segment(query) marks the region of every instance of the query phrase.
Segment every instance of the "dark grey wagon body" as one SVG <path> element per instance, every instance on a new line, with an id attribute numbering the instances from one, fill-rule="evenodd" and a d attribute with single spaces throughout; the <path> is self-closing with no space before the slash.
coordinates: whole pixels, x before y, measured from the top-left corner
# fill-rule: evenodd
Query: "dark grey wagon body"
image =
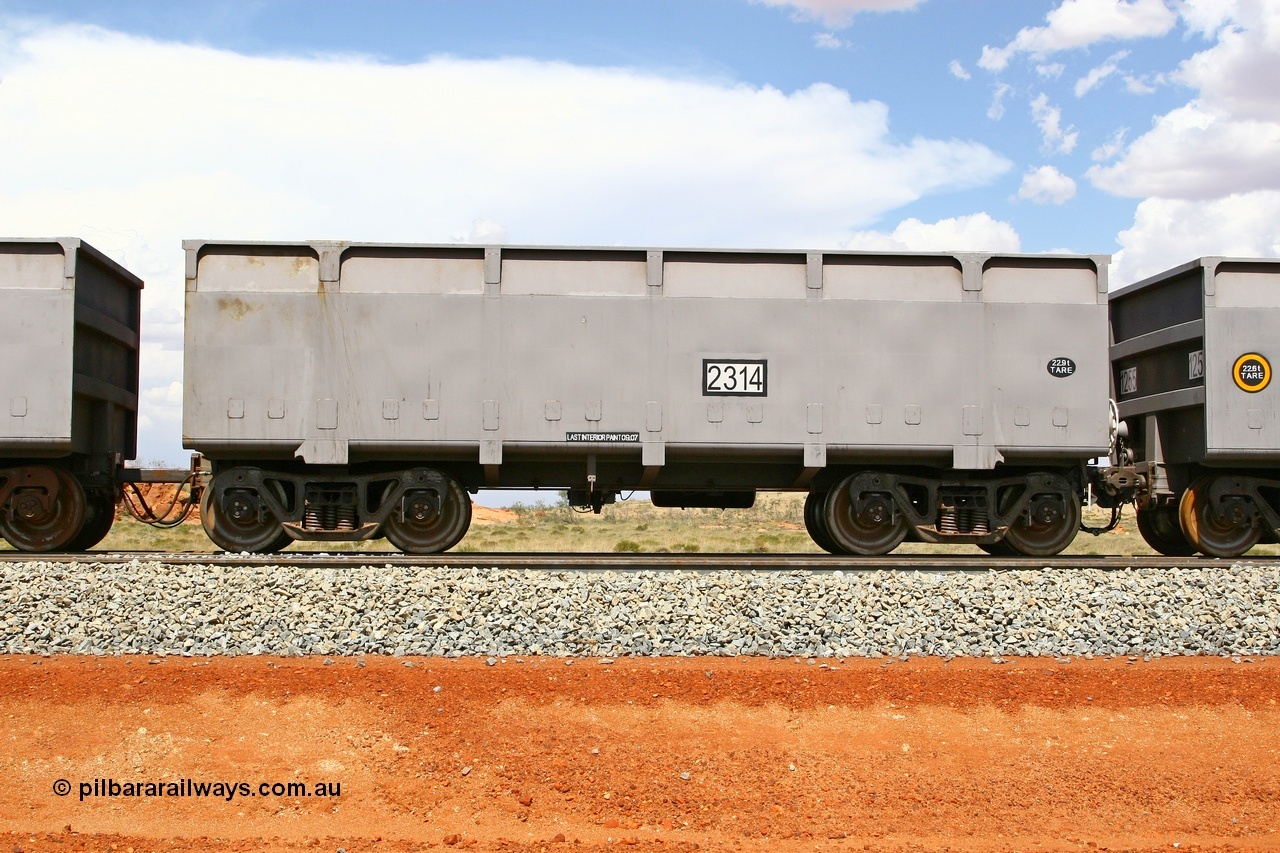
<path id="1" fill-rule="evenodd" d="M 1118 290 L 1111 298 L 1112 360 L 1120 416 L 1127 422 L 1134 459 L 1149 468 L 1149 488 L 1139 496 L 1139 524 L 1149 542 L 1164 553 L 1179 555 L 1200 551 L 1217 556 L 1238 556 L 1258 541 L 1273 539 L 1280 528 L 1280 384 L 1271 380 L 1272 365 L 1280 362 L 1280 260 L 1204 257 Z"/>

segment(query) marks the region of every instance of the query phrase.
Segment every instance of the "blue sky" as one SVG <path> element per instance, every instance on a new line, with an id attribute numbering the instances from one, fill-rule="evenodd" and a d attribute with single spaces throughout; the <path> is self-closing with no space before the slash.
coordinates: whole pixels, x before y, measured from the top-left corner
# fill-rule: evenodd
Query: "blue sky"
<path id="1" fill-rule="evenodd" d="M 146 278 L 141 457 L 180 462 L 182 238 L 303 239 L 915 250 L 1077 251 L 1114 254 L 1113 283 L 1131 281 L 1202 254 L 1280 255 L 1280 0 L 688 0 L 516 2 L 243 2 L 0 0 L 0 235 L 84 237 Z"/>

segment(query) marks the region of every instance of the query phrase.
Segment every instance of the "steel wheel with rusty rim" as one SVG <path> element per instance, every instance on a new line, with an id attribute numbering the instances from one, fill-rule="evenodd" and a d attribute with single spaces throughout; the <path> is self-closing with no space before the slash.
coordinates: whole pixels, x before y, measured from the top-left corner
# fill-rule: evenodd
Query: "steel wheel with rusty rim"
<path id="1" fill-rule="evenodd" d="M 383 525 L 382 534 L 399 550 L 412 554 L 430 554 L 443 552 L 457 544 L 465 535 L 471 522 L 472 510 L 470 497 L 458 481 L 447 475 L 442 475 L 446 483 L 446 492 L 437 496 L 434 490 L 412 491 L 405 496 L 403 510 L 397 508 Z"/>
<path id="2" fill-rule="evenodd" d="M 829 553 L 839 555 L 844 553 L 834 541 L 825 525 L 824 514 L 825 502 L 828 494 L 824 492 L 810 492 L 806 497 L 803 516 L 806 528 L 812 540 L 820 547 Z"/>
<path id="3" fill-rule="evenodd" d="M 1204 554 L 1215 557 L 1237 557 L 1245 553 L 1261 540 L 1262 529 L 1253 523 L 1253 519 L 1242 515 L 1238 517 L 1219 512 L 1211 500 L 1210 489 L 1216 477 L 1209 475 L 1197 479 L 1183 494 L 1179 504 L 1179 518 L 1182 531 L 1189 542 Z"/>
<path id="4" fill-rule="evenodd" d="M 1036 557 L 1052 556 L 1061 553 L 1074 539 L 1079 529 L 1082 515 L 1081 503 L 1074 491 L 1064 479 L 1055 476 L 1048 480 L 1058 488 L 1045 489 L 1033 495 L 1029 508 L 1011 524 L 1003 542 L 1019 554 Z"/>
<path id="5" fill-rule="evenodd" d="M 1004 540 L 994 543 L 979 543 L 977 547 L 989 555 L 1001 557 L 1017 556 L 1019 553 Z"/>
<path id="6" fill-rule="evenodd" d="M 110 531 L 115 519 L 116 500 L 114 492 L 95 490 L 86 493 L 86 518 L 80 532 L 67 546 L 68 551 L 86 551 L 100 543 Z"/>
<path id="7" fill-rule="evenodd" d="M 86 498 L 80 483 L 68 472 L 58 469 L 34 469 L 48 471 L 52 478 L 49 487 L 20 488 L 11 495 L 8 510 L 0 511 L 0 533 L 15 549 L 26 552 L 46 552 L 62 550 L 79 535 L 86 519 Z M 49 498 L 47 507 L 42 505 L 42 497 L 49 492 L 54 492 Z"/>
<path id="8" fill-rule="evenodd" d="M 866 556 L 875 556 L 887 554 L 903 542 L 908 531 L 908 524 L 903 516 L 896 512 L 890 494 L 879 490 L 880 480 L 874 473 L 852 474 L 828 494 L 825 504 L 823 520 L 833 543 L 845 553 Z M 855 486 L 861 491 L 861 500 L 856 502 L 850 492 Z"/>
<path id="9" fill-rule="evenodd" d="M 206 533 L 215 545 L 230 553 L 276 553 L 292 541 L 292 537 L 285 533 L 281 524 L 268 512 L 260 512 L 255 503 L 245 500 L 249 493 L 231 493 L 229 508 L 213 498 L 218 491 L 211 485 L 203 491 L 200 507 L 202 524 Z"/>
<path id="10" fill-rule="evenodd" d="M 1136 510 L 1137 526 L 1140 534 L 1146 543 L 1155 551 L 1165 556 L 1176 557 L 1190 556 L 1196 554 L 1197 548 L 1188 541 L 1180 525 L 1178 508 L 1174 504 Z"/>

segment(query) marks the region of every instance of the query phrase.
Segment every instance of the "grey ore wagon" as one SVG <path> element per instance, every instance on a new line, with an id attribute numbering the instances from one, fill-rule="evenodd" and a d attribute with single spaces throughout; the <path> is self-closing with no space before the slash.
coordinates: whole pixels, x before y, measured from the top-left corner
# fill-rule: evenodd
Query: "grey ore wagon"
<path id="1" fill-rule="evenodd" d="M 1142 468 L 1146 485 L 1137 493 L 1139 529 L 1149 545 L 1168 556 L 1185 556 L 1199 551 L 1212 556 L 1234 558 L 1261 541 L 1277 541 L 1280 526 L 1280 386 L 1272 381 L 1272 367 L 1280 357 L 1280 260 L 1205 257 L 1118 290 L 1111 298 L 1112 360 L 1120 413 L 1128 430 L 1129 455 Z"/>
<path id="2" fill-rule="evenodd" d="M 26 551 L 81 550 L 98 543 L 112 527 L 122 461 L 136 456 L 141 280 L 81 240 L 62 238 L 34 240 L 0 239 L 0 415 L 0 533 L 13 547 Z"/>
<path id="3" fill-rule="evenodd" d="M 216 545 L 232 551 L 273 551 L 293 539 L 346 540 L 384 536 L 404 552 L 433 553 L 457 544 L 471 521 L 468 492 L 486 487 L 567 489 L 571 503 L 598 510 L 625 490 L 648 490 L 658 506 L 750 506 L 758 489 L 808 491 L 805 518 L 814 540 L 833 553 L 885 554 L 907 538 L 1045 555 L 1060 552 L 1077 533 L 1089 459 L 1111 452 L 1105 256 L 677 250 L 399 245 L 328 242 L 276 244 L 187 241 L 184 443 L 212 461 L 214 477 L 203 498 L 203 524 Z"/>

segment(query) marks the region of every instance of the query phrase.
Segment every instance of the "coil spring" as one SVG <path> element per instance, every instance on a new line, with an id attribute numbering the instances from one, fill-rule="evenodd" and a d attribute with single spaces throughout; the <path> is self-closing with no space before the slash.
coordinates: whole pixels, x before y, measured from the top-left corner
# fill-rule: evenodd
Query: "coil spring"
<path id="1" fill-rule="evenodd" d="M 344 531 L 350 531 L 356 528 L 357 515 L 354 507 L 345 506 L 323 505 L 319 506 L 308 504 L 304 514 L 304 527 L 309 530 Z"/>
<path id="2" fill-rule="evenodd" d="M 985 511 L 979 508 L 964 508 L 959 511 L 959 526 L 963 532 L 977 534 L 986 534 L 989 530 Z"/>
<path id="3" fill-rule="evenodd" d="M 957 507 L 943 506 L 940 511 L 938 525 L 939 532 L 945 534 L 985 534 L 989 532 L 986 513 L 982 508 L 974 507 Z"/>
<path id="4" fill-rule="evenodd" d="M 938 529 L 940 533 L 947 534 L 954 534 L 959 532 L 959 525 L 957 509 L 953 507 L 945 506 L 941 508 L 938 524 Z"/>

